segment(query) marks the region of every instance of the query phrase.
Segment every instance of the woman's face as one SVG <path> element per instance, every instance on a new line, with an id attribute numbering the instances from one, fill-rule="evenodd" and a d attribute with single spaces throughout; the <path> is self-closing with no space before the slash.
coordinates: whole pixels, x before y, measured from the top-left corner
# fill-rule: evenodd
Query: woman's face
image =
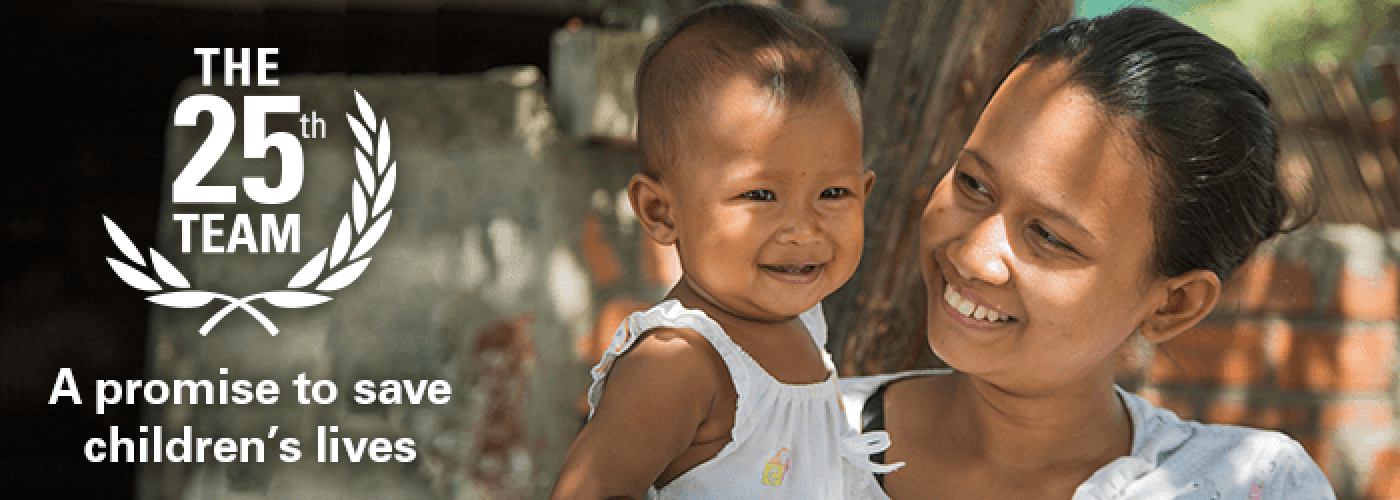
<path id="1" fill-rule="evenodd" d="M 1068 82 L 1067 64 L 1030 61 L 1014 70 L 984 111 L 956 164 L 938 185 L 924 212 L 921 225 L 921 265 L 928 292 L 928 341 L 937 355 L 953 367 L 1011 391 L 1033 393 L 1060 387 L 1088 376 L 1111 374 L 1114 352 L 1161 302 L 1151 291 L 1157 279 L 1149 264 L 1154 242 L 1150 166 L 1125 127 L 1105 116 L 1085 90 Z"/>

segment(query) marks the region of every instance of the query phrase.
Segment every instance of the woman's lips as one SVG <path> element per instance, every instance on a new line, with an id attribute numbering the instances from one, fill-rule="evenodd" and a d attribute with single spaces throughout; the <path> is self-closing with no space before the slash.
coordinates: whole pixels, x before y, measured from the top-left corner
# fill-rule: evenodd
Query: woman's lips
<path id="1" fill-rule="evenodd" d="M 969 292 L 965 295 L 950 283 L 945 281 L 945 287 L 943 295 L 943 302 L 951 314 L 966 322 L 970 326 L 988 328 L 1002 325 L 1016 321 L 1016 318 L 985 303 Z"/>

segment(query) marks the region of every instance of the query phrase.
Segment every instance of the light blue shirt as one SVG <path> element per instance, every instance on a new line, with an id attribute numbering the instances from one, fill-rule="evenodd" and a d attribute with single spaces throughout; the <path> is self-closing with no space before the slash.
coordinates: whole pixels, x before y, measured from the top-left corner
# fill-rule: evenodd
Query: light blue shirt
<path id="1" fill-rule="evenodd" d="M 1073 500 L 1145 499 L 1336 499 L 1335 494 L 1322 471 L 1298 443 L 1286 435 L 1278 432 L 1223 425 L 1211 425 L 1182 420 L 1169 410 L 1158 408 L 1140 397 L 1116 388 L 1129 413 L 1133 426 L 1132 454 L 1118 458 L 1098 470 L 1076 489 Z M 895 374 L 840 379 L 839 383 L 847 416 L 855 427 L 860 428 L 860 414 L 865 402 L 877 388 L 894 380 L 913 376 L 947 374 L 950 370 L 924 370 Z M 887 498 L 879 491 L 867 490 L 870 498 Z M 890 441 L 897 442 L 901 436 L 891 434 Z"/>

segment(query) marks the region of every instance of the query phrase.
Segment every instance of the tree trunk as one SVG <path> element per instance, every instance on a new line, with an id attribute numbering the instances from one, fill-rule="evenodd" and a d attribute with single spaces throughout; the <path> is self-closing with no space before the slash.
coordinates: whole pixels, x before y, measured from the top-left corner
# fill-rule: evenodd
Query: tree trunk
<path id="1" fill-rule="evenodd" d="M 872 374 L 940 364 L 927 347 L 925 331 L 926 296 L 917 254 L 919 219 L 934 186 L 950 166 L 973 129 L 980 112 L 1020 51 L 1044 30 L 1068 20 L 1073 10 L 1073 0 L 892 0 L 887 8 L 883 25 L 875 45 L 863 97 L 866 166 L 877 174 L 876 186 L 866 205 L 866 238 L 863 263 L 849 284 L 828 300 L 834 335 L 833 351 L 840 352 L 842 373 L 848 375 Z"/>

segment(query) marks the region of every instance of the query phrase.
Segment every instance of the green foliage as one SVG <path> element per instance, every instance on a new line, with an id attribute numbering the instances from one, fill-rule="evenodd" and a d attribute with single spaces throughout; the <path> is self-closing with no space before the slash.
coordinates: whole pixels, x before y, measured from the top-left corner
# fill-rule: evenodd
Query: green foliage
<path id="1" fill-rule="evenodd" d="M 1183 21 L 1204 32 L 1230 47 L 1245 61 L 1265 70 L 1305 63 L 1338 63 L 1358 60 L 1387 22 L 1387 12 L 1400 4 L 1400 0 L 1272 0 L 1265 2 L 1254 0 L 1215 0 L 1202 2 L 1176 15 Z"/>
<path id="2" fill-rule="evenodd" d="M 1234 50 L 1246 62 L 1266 71 L 1271 69 L 1306 63 L 1341 63 L 1358 60 L 1367 47 L 1374 41 L 1387 23 L 1389 10 L 1400 5 L 1400 0 L 1080 0 L 1077 5 L 1078 15 L 1089 17 L 1104 14 L 1126 5 L 1144 5 L 1161 10 L 1207 34 Z"/>

